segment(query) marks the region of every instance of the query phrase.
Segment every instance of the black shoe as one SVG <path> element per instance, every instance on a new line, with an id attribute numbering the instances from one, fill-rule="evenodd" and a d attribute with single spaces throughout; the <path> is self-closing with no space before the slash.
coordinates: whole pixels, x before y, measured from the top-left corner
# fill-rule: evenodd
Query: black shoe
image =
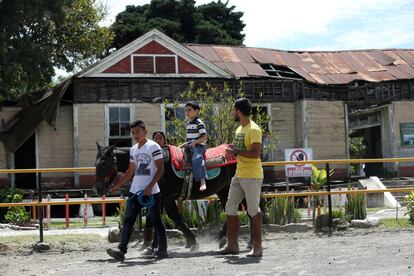
<path id="1" fill-rule="evenodd" d="M 168 254 L 167 250 L 162 251 L 158 250 L 155 253 L 157 259 L 161 259 L 168 258 Z"/>
<path id="2" fill-rule="evenodd" d="M 108 249 L 106 251 L 108 254 L 109 255 L 115 259 L 122 262 L 122 260 L 123 262 L 125 258 L 125 254 L 120 250 Z"/>

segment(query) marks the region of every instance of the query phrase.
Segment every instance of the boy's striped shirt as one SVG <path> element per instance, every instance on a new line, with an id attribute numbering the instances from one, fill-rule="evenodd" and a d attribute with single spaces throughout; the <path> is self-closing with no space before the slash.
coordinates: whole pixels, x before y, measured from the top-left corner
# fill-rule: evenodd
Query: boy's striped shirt
<path id="1" fill-rule="evenodd" d="M 207 133 L 205 126 L 205 125 L 197 116 L 196 118 L 187 124 L 186 133 L 186 142 L 191 142 L 196 140 Z M 205 143 L 204 143 L 201 145 L 205 145 Z"/>

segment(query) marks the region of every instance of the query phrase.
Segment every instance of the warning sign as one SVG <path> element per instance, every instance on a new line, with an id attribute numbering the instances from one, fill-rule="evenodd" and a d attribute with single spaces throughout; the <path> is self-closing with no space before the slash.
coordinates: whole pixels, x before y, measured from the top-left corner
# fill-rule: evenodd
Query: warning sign
<path id="1" fill-rule="evenodd" d="M 311 160 L 313 159 L 313 155 L 312 148 L 293 148 L 289 149 L 285 149 L 285 161 L 304 161 Z M 311 164 L 296 164 L 294 165 L 286 165 L 285 168 L 286 176 L 289 177 L 310 177 L 312 173 L 312 169 Z"/>

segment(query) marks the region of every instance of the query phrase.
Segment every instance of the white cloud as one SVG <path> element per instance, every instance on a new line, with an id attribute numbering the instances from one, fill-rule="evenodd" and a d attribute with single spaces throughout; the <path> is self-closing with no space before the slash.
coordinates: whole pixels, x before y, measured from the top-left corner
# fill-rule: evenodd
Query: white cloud
<path id="1" fill-rule="evenodd" d="M 245 12 L 243 19 L 246 25 L 244 32 L 246 33 L 245 45 L 249 46 L 275 48 L 286 47 L 293 49 L 307 48 L 314 49 L 330 49 L 395 47 L 409 43 L 414 43 L 414 34 L 411 29 L 414 24 L 414 0 L 291 0 L 287 1 L 277 0 L 230 0 L 228 4 L 236 6 L 236 10 Z M 124 10 L 126 5 L 142 5 L 150 2 L 150 0 L 135 1 L 131 0 L 101 0 L 102 3 L 106 3 L 109 9 L 109 15 L 103 24 L 108 25 L 114 21 L 116 14 Z M 211 2 L 211 0 L 197 0 L 197 5 Z"/>

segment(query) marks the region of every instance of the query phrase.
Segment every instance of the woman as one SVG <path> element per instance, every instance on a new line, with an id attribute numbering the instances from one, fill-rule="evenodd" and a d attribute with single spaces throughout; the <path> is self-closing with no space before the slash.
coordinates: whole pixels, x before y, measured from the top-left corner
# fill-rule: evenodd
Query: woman
<path id="1" fill-rule="evenodd" d="M 140 249 L 141 250 L 147 249 L 146 250 L 143 254 L 146 255 L 152 255 L 157 247 L 158 247 L 158 242 L 156 233 L 151 220 L 150 216 L 147 216 L 146 221 L 145 228 L 143 233 L 144 239 L 143 244 Z M 161 131 L 155 131 L 152 136 L 152 140 L 153 140 L 161 146 L 159 147 L 165 147 L 167 144 L 167 140 L 165 134 Z"/>

